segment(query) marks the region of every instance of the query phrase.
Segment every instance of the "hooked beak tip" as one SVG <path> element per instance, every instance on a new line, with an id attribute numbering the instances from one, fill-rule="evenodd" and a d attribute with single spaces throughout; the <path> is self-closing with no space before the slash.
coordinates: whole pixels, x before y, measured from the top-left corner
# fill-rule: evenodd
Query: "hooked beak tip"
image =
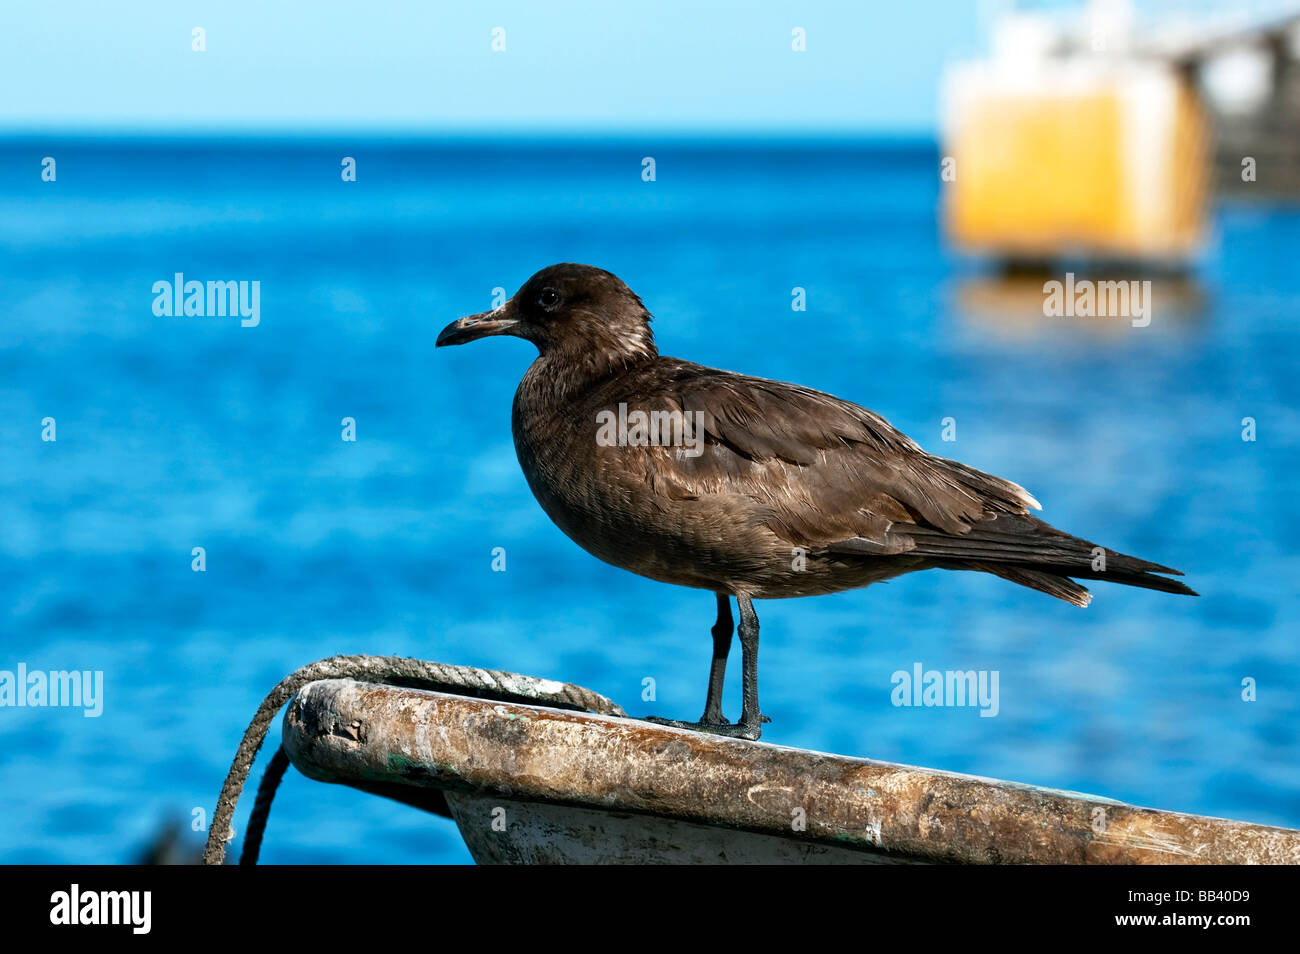
<path id="1" fill-rule="evenodd" d="M 464 344 L 482 337 L 510 333 L 510 329 L 516 324 L 516 320 L 503 317 L 500 310 L 463 317 L 447 325 L 439 334 L 434 347 L 443 347 Z"/>

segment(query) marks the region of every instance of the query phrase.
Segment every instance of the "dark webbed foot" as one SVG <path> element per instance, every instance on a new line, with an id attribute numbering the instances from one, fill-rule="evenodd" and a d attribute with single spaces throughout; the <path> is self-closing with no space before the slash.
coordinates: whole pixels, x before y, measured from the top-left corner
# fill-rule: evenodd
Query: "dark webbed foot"
<path id="1" fill-rule="evenodd" d="M 758 720 L 742 721 L 732 725 L 724 719 L 720 722 L 706 721 L 694 722 L 675 720 L 651 716 L 643 719 L 645 721 L 667 726 L 729 737 L 750 740 L 758 740 L 761 734 L 761 723 L 771 721 L 766 717 L 762 717 Z"/>

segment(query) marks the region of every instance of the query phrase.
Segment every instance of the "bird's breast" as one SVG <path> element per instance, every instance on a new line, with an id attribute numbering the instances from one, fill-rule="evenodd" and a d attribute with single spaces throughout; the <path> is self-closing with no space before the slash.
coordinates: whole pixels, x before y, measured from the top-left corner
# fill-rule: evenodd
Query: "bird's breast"
<path id="1" fill-rule="evenodd" d="M 712 589 L 727 588 L 725 552 L 743 551 L 756 552 L 771 534 L 746 517 L 753 502 L 713 500 L 708 504 L 678 493 L 655 467 L 656 455 L 644 447 L 609 440 L 609 420 L 600 401 L 555 401 L 529 391 L 527 378 L 516 397 L 513 416 L 513 434 L 519 462 L 533 494 L 552 521 L 575 542 L 600 559 L 630 571 L 665 582 Z"/>

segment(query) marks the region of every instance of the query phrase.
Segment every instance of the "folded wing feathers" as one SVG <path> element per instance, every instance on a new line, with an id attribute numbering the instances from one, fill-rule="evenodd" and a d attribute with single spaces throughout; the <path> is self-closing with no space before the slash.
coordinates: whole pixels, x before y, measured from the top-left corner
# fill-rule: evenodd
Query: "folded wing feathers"
<path id="1" fill-rule="evenodd" d="M 722 372 L 692 375 L 682 382 L 681 407 L 685 410 L 704 410 L 707 439 L 755 462 L 779 461 L 812 471 L 837 465 L 845 489 L 856 490 L 864 501 L 882 489 L 923 520 L 954 534 L 967 531 L 972 523 L 999 512 L 1024 513 L 1041 505 L 1020 486 L 950 460 L 931 456 L 877 414 L 859 406 L 807 388 Z"/>
<path id="2" fill-rule="evenodd" d="M 1092 543 L 1063 533 L 1028 513 L 1042 507 L 1023 487 L 955 461 L 930 455 L 872 411 L 808 388 L 661 359 L 672 381 L 669 402 L 688 414 L 703 412 L 706 448 L 700 457 L 661 459 L 663 483 L 676 497 L 740 492 L 760 499 L 772 509 L 771 529 L 798 545 L 823 546 L 835 553 L 883 556 L 909 553 L 966 568 L 984 570 L 1083 607 L 1091 598 L 1086 588 L 1065 577 L 1098 578 L 1172 592 L 1193 592 L 1179 582 L 1151 574 L 1179 574 L 1176 570 L 1107 550 L 1105 571 L 1092 570 L 1096 549 Z"/>

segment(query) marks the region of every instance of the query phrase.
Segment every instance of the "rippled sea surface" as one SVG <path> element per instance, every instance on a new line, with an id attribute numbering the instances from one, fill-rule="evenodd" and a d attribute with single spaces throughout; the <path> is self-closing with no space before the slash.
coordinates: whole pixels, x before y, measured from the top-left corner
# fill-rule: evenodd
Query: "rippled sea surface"
<path id="1" fill-rule="evenodd" d="M 1261 204 L 1219 206 L 1204 256 L 1190 278 L 1156 280 L 1152 324 L 1042 317 L 1041 278 L 998 278 L 945 250 L 938 224 L 937 152 L 927 144 L 206 142 L 19 141 L 0 144 L 0 633 L 0 668 L 103 670 L 105 709 L 98 719 L 70 709 L 0 708 L 0 862 L 130 862 L 167 821 L 210 811 L 241 732 L 268 688 L 294 667 L 336 653 L 395 653 L 571 680 L 610 695 L 633 713 L 699 717 L 710 648 L 713 596 L 641 579 L 596 561 L 554 529 L 532 499 L 513 455 L 509 404 L 532 347 L 509 338 L 434 352 L 436 331 L 552 261 L 583 261 L 614 270 L 645 298 L 663 353 L 821 388 L 875 409 L 926 447 L 1026 485 L 1052 523 L 1107 546 L 1183 569 L 1199 600 L 1095 583 L 1093 607 L 1083 611 L 992 577 L 935 571 L 828 598 L 758 603 L 763 635 L 761 691 L 768 741 L 1096 793 L 1151 806 L 1300 827 L 1300 630 L 1297 625 L 1300 432 L 1300 210 Z M 271 817 L 264 862 L 463 862 L 470 859 L 450 821 L 290 772 Z M 260 281 L 260 323 L 153 315 L 153 282 L 186 278 Z M 1000 709 L 894 707 L 891 675 L 914 667 L 997 671 Z M 739 712 L 738 651 L 729 672 L 727 714 Z M 358 182 L 340 181 L 341 156 L 357 158 Z M 57 182 L 40 181 L 41 157 L 56 157 Z M 342 418 L 356 419 L 357 442 L 341 441 Z M 506 548 L 507 571 L 491 571 L 494 547 Z M 642 157 L 656 158 L 656 181 L 642 181 Z M 190 569 L 196 546 L 206 548 L 206 573 Z M 791 310 L 793 288 L 806 289 L 807 311 Z M 45 417 L 56 419 L 56 442 L 41 440 Z M 641 700 L 645 678 L 656 680 L 657 701 Z"/>

